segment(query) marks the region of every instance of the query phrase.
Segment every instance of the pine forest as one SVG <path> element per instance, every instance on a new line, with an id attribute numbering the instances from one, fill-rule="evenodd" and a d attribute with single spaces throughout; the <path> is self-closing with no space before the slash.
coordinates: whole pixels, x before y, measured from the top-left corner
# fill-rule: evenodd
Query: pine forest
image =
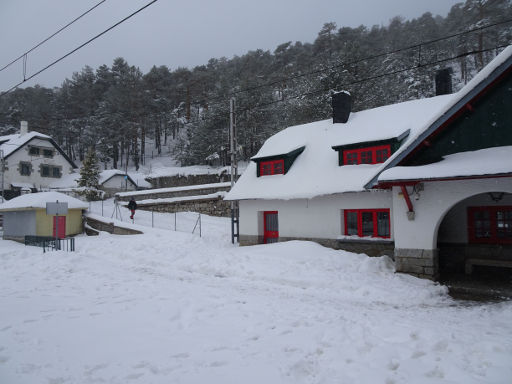
<path id="1" fill-rule="evenodd" d="M 86 66 L 62 82 L 61 86 L 51 89 L 39 86 L 18 89 L 0 96 L 0 135 L 15 133 L 21 120 L 28 120 L 32 130 L 51 135 L 73 160 L 84 161 L 90 149 L 94 149 L 100 162 L 105 168 L 138 167 L 151 155 L 171 155 L 183 165 L 204 164 L 214 159 L 223 164 L 229 163 L 228 150 L 229 106 L 231 97 L 235 99 L 239 159 L 247 160 L 254 155 L 269 136 L 288 126 L 329 118 L 331 114 L 330 99 L 332 92 L 346 90 L 352 93 L 355 111 L 408 100 L 434 96 L 434 76 L 437 70 L 448 68 L 452 71 L 454 90 L 458 90 L 512 41 L 512 8 L 510 0 L 467 0 L 454 6 L 445 18 L 427 13 L 410 21 L 396 16 L 385 26 L 338 27 L 335 23 L 325 23 L 312 43 L 284 42 L 272 51 L 258 50 L 230 58 L 212 58 L 206 64 L 190 69 L 153 66 L 146 74 L 119 56 L 111 65 L 104 64 L 96 69 Z"/>

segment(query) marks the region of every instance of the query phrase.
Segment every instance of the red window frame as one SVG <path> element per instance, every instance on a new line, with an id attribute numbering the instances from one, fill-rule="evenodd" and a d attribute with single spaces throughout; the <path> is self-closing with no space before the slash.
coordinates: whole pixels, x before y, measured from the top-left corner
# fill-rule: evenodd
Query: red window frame
<path id="1" fill-rule="evenodd" d="M 274 175 L 279 174 L 284 174 L 284 159 L 278 159 L 280 160 L 262 161 L 260 162 L 259 167 L 260 173 L 259 171 L 260 176 Z"/>
<path id="2" fill-rule="evenodd" d="M 357 236 L 362 237 L 368 237 L 363 235 L 363 214 L 368 213 L 372 214 L 373 228 L 373 232 L 371 237 L 384 238 L 390 238 L 391 231 L 390 216 L 390 209 L 348 209 L 344 211 L 344 223 L 345 227 L 344 234 L 349 236 L 348 229 L 348 213 L 357 213 Z M 388 230 L 389 234 L 386 236 L 380 236 L 378 233 L 378 213 L 387 213 L 388 217 Z"/>
<path id="3" fill-rule="evenodd" d="M 468 238 L 470 243 L 502 244 L 512 244 L 512 237 L 508 238 L 501 238 L 498 234 L 498 226 L 497 211 L 504 211 L 512 214 L 512 206 L 481 206 L 477 207 L 468 207 Z M 475 214 L 481 212 L 489 213 L 489 237 L 477 237 L 477 228 Z M 512 227 L 509 227 L 509 231 L 512 231 Z M 512 226 L 512 222 L 507 225 Z"/>
<path id="4" fill-rule="evenodd" d="M 360 164 L 373 164 L 382 163 L 386 161 L 391 155 L 391 144 L 377 146 L 345 150 L 343 152 L 343 165 Z M 377 151 L 387 150 L 388 155 L 384 159 L 377 161 Z M 372 160 L 368 160 L 368 154 L 369 152 Z"/>

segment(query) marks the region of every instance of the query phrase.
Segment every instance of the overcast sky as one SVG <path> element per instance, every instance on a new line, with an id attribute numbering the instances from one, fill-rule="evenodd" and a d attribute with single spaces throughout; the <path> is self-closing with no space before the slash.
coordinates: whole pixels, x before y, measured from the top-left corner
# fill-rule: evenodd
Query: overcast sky
<path id="1" fill-rule="evenodd" d="M 111 65 L 115 57 L 124 57 L 130 65 L 138 66 L 145 74 L 153 65 L 166 65 L 173 69 L 206 64 L 210 58 L 231 57 L 259 48 L 273 51 L 277 45 L 289 41 L 313 42 L 324 23 L 332 21 L 341 26 L 355 27 L 361 25 L 387 25 L 392 17 L 399 15 L 407 19 L 417 18 L 427 11 L 435 15 L 446 16 L 451 6 L 461 1 L 452 0 L 208 0 L 159 0 L 140 13 L 23 85 L 31 86 L 37 83 L 48 87 L 59 86 L 66 77 L 71 78 L 73 72 L 79 71 L 86 65 L 96 68 L 103 64 Z M 16 58 L 90 8 L 101 0 L 0 0 L 0 68 Z M 26 67 L 26 78 L 151 1 L 147 0 L 107 0 L 86 16 L 28 55 Z M 0 93 L 23 80 L 23 63 L 21 59 L 14 65 L 0 72 Z"/>

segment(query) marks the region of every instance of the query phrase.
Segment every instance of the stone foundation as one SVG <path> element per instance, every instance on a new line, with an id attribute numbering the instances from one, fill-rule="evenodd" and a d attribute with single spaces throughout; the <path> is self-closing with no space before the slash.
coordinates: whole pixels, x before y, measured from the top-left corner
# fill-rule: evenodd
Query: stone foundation
<path id="1" fill-rule="evenodd" d="M 370 256 L 381 256 L 385 255 L 393 257 L 394 243 L 386 240 L 380 241 L 356 240 L 352 239 L 348 240 L 300 237 L 279 237 L 278 241 L 280 242 L 296 240 L 308 241 L 312 241 L 329 248 L 337 250 L 343 250 L 356 253 L 364 253 Z M 245 235 L 240 234 L 239 242 L 241 246 L 245 246 L 261 244 L 263 243 L 263 236 Z"/>
<path id="2" fill-rule="evenodd" d="M 436 280 L 438 279 L 439 269 L 439 253 L 437 249 L 433 250 L 423 249 L 395 249 L 394 255 L 395 257 L 395 261 L 396 271 L 413 275 L 418 277 Z"/>

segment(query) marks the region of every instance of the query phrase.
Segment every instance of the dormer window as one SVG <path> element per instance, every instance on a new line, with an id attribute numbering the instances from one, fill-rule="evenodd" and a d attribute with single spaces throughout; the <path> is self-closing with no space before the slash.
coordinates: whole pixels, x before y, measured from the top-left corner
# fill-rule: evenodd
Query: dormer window
<path id="1" fill-rule="evenodd" d="M 393 153 L 397 151 L 408 136 L 411 130 L 407 130 L 397 137 L 375 141 L 370 141 L 332 146 L 332 149 L 338 152 L 338 161 L 340 166 L 348 165 L 369 164 L 378 164 L 385 163 L 390 158 Z"/>
<path id="2" fill-rule="evenodd" d="M 260 175 L 262 176 L 269 175 L 284 174 L 284 161 L 285 160 L 281 159 L 280 160 L 266 161 L 262 161 L 260 164 Z"/>
<path id="3" fill-rule="evenodd" d="M 384 145 L 371 147 L 362 148 L 346 150 L 343 151 L 343 165 L 366 164 L 373 164 L 382 163 L 386 161 L 390 156 L 391 152 L 391 147 L 388 143 L 388 145 Z"/>
<path id="4" fill-rule="evenodd" d="M 259 157 L 255 157 L 250 160 L 254 161 L 257 165 L 257 177 L 275 175 L 281 174 L 282 175 L 286 174 L 289 170 L 298 156 L 304 151 L 305 147 L 303 146 L 286 153 L 277 154 L 272 156 Z"/>

